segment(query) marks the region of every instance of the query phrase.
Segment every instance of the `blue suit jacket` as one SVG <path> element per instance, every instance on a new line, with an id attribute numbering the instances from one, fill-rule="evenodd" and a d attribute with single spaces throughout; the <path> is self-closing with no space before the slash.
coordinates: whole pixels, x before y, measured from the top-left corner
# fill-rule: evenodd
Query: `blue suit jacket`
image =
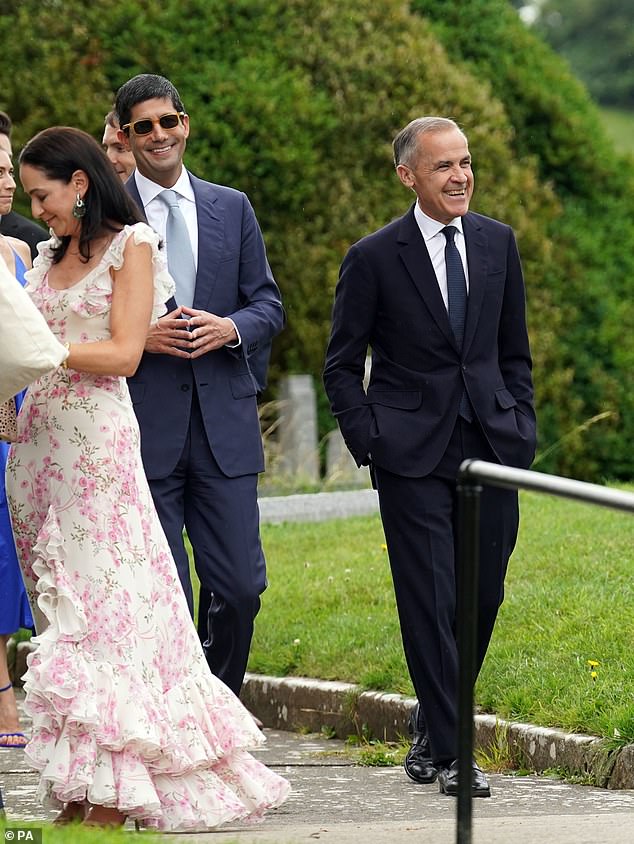
<path id="1" fill-rule="evenodd" d="M 430 257 L 417 224 L 413 207 L 402 217 L 353 245 L 344 259 L 336 291 L 331 335 L 324 373 L 325 388 L 346 443 L 359 465 L 371 462 L 388 471 L 408 477 L 420 477 L 432 472 L 444 454 L 456 422 L 462 390 L 466 388 L 472 407 L 493 450 L 502 464 L 526 468 L 533 460 L 536 438 L 530 351 L 526 325 L 524 283 L 514 235 L 509 226 L 470 211 L 463 219 L 469 275 L 469 295 L 462 352 L 458 350 Z M 372 348 L 372 368 L 367 394 L 363 387 L 364 364 L 368 346 Z"/>
<path id="2" fill-rule="evenodd" d="M 189 174 L 196 201 L 198 225 L 198 266 L 193 307 L 233 319 L 243 343 L 237 349 L 221 348 L 191 361 L 167 355 L 144 353 L 137 372 L 127 380 L 141 430 L 141 450 L 145 469 L 149 479 L 164 478 L 172 472 L 182 452 L 188 430 L 193 389 L 197 391 L 209 445 L 220 468 L 229 477 L 259 473 L 265 468 L 257 405 L 257 392 L 263 385 L 271 340 L 283 327 L 285 318 L 280 295 L 267 260 L 263 238 L 253 210 L 245 194 L 227 187 L 206 182 Z M 142 210 L 141 200 L 133 175 L 125 185 Z M 177 307 L 172 298 L 167 304 L 168 311 Z"/>

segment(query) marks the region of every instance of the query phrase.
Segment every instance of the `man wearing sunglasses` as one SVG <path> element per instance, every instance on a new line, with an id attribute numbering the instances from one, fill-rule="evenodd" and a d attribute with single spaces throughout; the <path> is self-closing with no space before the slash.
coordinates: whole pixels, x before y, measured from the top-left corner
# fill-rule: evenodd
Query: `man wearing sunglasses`
<path id="1" fill-rule="evenodd" d="M 254 621 L 266 583 L 265 562 L 260 541 L 256 475 L 265 469 L 256 394 L 264 385 L 271 340 L 285 325 L 279 289 L 271 274 L 260 229 L 248 198 L 238 190 L 200 180 L 182 166 L 191 123 L 176 88 L 164 77 L 144 73 L 127 81 L 117 92 L 115 107 L 120 125 L 119 138 L 133 153 L 137 168 L 125 185 L 166 245 L 168 265 L 176 283 L 176 297 L 167 303 L 168 313 L 150 328 L 141 365 L 128 383 L 140 426 L 143 461 L 158 513 L 172 550 L 191 611 L 193 604 L 188 558 L 183 539 L 184 527 L 193 548 L 195 565 L 203 593 L 198 627 L 211 670 L 238 695 L 246 668 Z"/>

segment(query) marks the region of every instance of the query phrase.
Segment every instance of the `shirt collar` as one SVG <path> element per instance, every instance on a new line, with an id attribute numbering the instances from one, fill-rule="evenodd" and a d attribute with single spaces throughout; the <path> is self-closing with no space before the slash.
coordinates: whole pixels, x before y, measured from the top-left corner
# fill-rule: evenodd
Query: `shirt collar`
<path id="1" fill-rule="evenodd" d="M 445 228 L 444 224 L 430 217 L 422 211 L 417 200 L 414 210 L 414 215 L 422 235 L 426 242 L 430 240 L 441 232 Z M 462 217 L 458 216 L 445 225 L 455 226 L 461 234 L 463 234 Z"/>
<path id="2" fill-rule="evenodd" d="M 162 192 L 165 188 L 142 175 L 137 168 L 134 173 L 135 182 L 144 208 Z M 178 179 L 171 189 L 181 196 L 195 203 L 195 197 L 189 177 L 188 171 L 183 167 Z"/>

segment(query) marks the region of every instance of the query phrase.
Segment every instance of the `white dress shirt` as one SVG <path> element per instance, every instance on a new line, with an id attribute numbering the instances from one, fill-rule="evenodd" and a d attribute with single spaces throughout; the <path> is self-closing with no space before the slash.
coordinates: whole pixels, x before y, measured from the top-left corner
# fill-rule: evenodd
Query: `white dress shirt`
<path id="1" fill-rule="evenodd" d="M 417 201 L 414 211 L 414 215 L 424 240 L 434 270 L 445 306 L 448 311 L 448 295 L 445 256 L 446 237 L 442 232 L 446 225 L 439 222 L 426 215 L 420 208 Z M 452 225 L 458 230 L 454 237 L 454 241 L 462 261 L 465 277 L 467 292 L 469 292 L 469 276 L 466 255 L 466 246 L 461 217 L 455 217 L 448 225 Z"/>
<path id="2" fill-rule="evenodd" d="M 158 196 L 165 188 L 149 180 L 136 169 L 134 173 L 135 180 L 143 205 L 144 210 L 148 223 L 160 237 L 164 244 L 168 258 L 169 256 L 169 244 L 166 237 L 166 228 L 169 209 L 167 204 Z M 196 267 L 198 267 L 198 233 L 196 201 L 187 170 L 183 166 L 180 176 L 171 189 L 176 192 L 178 199 L 178 204 L 186 223 Z"/>

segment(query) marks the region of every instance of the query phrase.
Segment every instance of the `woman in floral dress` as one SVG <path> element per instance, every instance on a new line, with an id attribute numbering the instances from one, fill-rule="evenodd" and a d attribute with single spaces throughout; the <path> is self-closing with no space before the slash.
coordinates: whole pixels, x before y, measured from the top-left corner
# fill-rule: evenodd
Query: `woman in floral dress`
<path id="1" fill-rule="evenodd" d="M 26 709 L 33 719 L 33 735 L 24 752 L 40 773 L 40 797 L 60 809 L 59 822 L 77 818 L 93 825 L 121 824 L 127 817 L 169 831 L 213 828 L 227 821 L 257 817 L 286 798 L 289 785 L 246 752 L 264 740 L 250 715 L 230 690 L 209 672 L 147 484 L 140 456 L 139 431 L 125 380 L 139 364 L 149 323 L 163 313 L 173 289 L 155 233 L 143 222 L 97 142 L 79 130 L 58 127 L 42 131 L 26 145 L 20 157 L 20 176 L 35 215 L 49 226 L 54 236 L 41 246 L 32 271 L 27 274 L 27 290 L 70 355 L 64 364 L 29 387 L 18 421 L 19 440 L 11 449 L 7 471 L 7 488 L 17 547 L 28 590 L 36 609 L 37 646 L 25 675 Z"/>

